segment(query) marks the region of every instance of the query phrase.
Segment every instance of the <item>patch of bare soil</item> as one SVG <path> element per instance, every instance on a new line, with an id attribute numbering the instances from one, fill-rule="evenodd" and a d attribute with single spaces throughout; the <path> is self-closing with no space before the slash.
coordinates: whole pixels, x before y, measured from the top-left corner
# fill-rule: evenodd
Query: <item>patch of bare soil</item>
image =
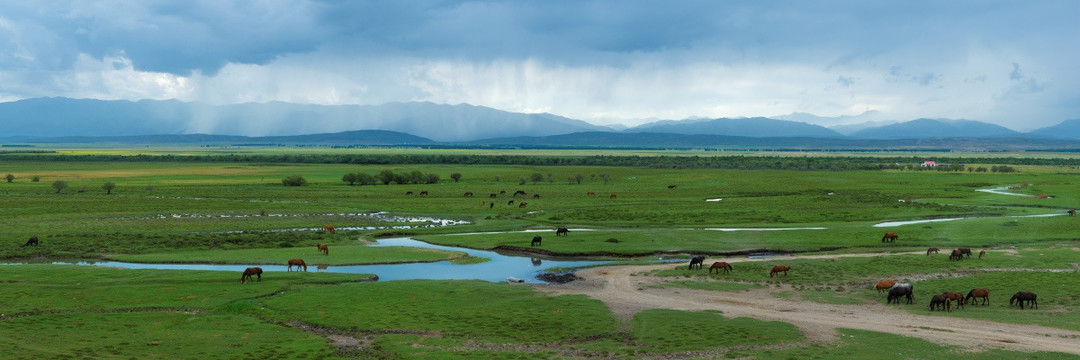
<path id="1" fill-rule="evenodd" d="M 599 267 L 578 271 L 577 275 L 584 279 L 558 285 L 537 285 L 538 290 L 554 294 L 583 294 L 605 303 L 617 317 L 625 321 L 630 320 L 638 312 L 649 309 L 669 309 L 689 311 L 719 310 L 727 317 L 746 317 L 792 323 L 803 331 L 809 342 L 827 342 L 835 340 L 837 327 L 874 331 L 921 338 L 936 343 L 961 346 L 973 350 L 994 348 L 1021 351 L 1044 351 L 1080 354 L 1080 332 L 1034 325 L 1010 324 L 979 320 L 918 315 L 894 309 L 898 306 L 919 306 L 875 304 L 841 305 L 825 304 L 774 297 L 771 293 L 788 290 L 772 288 L 733 292 L 719 292 L 676 288 L 654 288 L 649 285 L 660 283 L 663 279 L 642 274 L 650 271 L 671 268 L 671 263 L 662 265 Z M 825 258 L 879 256 L 883 254 L 836 254 L 826 255 L 773 257 L 769 259 L 724 258 L 708 259 L 706 263 L 717 261 L 735 262 L 775 260 L 787 258 Z"/>

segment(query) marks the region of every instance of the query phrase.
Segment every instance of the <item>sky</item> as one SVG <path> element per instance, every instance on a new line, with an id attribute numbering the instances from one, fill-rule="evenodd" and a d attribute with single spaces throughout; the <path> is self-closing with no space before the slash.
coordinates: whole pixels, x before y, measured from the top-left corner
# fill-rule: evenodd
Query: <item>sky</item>
<path id="1" fill-rule="evenodd" d="M 819 119 L 823 126 L 860 120 L 852 117 L 871 110 L 876 121 L 942 118 L 978 120 L 1026 132 L 1080 116 L 1080 1 L 919 1 L 828 0 L 724 1 L 547 0 L 543 1 L 222 1 L 110 1 L 0 1 L 0 103 L 44 96 L 109 100 L 172 99 L 219 104 L 278 101 L 299 103 L 376 105 L 391 102 L 425 101 L 443 104 L 472 104 L 513 112 L 550 113 L 602 125 L 634 125 L 661 119 L 775 116 L 800 112 L 838 119 Z"/>

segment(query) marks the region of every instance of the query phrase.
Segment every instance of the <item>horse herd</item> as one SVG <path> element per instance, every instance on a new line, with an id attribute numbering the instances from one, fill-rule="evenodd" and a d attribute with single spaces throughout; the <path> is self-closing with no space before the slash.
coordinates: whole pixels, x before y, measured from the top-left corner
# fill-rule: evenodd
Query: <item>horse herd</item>
<path id="1" fill-rule="evenodd" d="M 960 247 L 952 250 L 950 253 L 949 260 L 956 260 L 958 261 L 964 259 L 965 257 L 970 258 L 972 251 L 969 247 Z M 881 239 L 882 243 L 891 242 L 895 242 L 899 237 L 896 233 L 887 231 Z M 941 249 L 937 247 L 931 247 L 927 249 L 926 254 L 928 256 L 932 253 L 940 253 Z M 977 258 L 982 259 L 986 254 L 986 250 L 980 250 Z"/>
<path id="2" fill-rule="evenodd" d="M 248 267 L 242 273 L 241 282 L 242 284 L 252 280 L 252 275 L 256 276 L 257 281 L 261 281 L 261 275 L 264 270 L 260 267 Z M 293 267 L 296 266 L 296 271 L 300 271 L 302 268 L 306 273 L 307 269 L 307 263 L 302 259 L 289 259 L 287 262 L 287 271 L 293 271 Z M 319 243 L 321 244 L 316 244 L 317 250 L 320 254 L 329 255 L 328 245 Z"/>
<path id="3" fill-rule="evenodd" d="M 556 237 L 563 236 L 569 236 L 569 229 L 565 227 L 560 227 L 556 229 Z M 542 245 L 542 237 L 539 235 L 537 235 L 532 238 L 530 245 L 532 247 L 538 246 Z"/>
<path id="4" fill-rule="evenodd" d="M 726 262 L 719 261 L 713 263 L 708 270 L 709 274 L 712 274 L 715 269 L 717 274 L 724 273 L 728 273 L 733 270 L 732 265 Z M 778 274 L 782 272 L 786 278 L 786 276 L 791 267 L 781 264 L 773 266 L 769 274 L 769 278 L 780 275 Z M 706 258 L 706 257 L 702 255 L 692 256 L 688 270 L 692 270 L 696 268 L 701 269 Z"/>
<path id="5" fill-rule="evenodd" d="M 983 288 L 976 288 L 969 291 L 965 297 L 959 293 L 946 291 L 940 294 L 933 295 L 929 304 L 929 311 L 942 310 L 951 312 L 953 305 L 958 308 L 963 309 L 965 305 L 973 302 L 978 305 L 982 299 L 981 305 L 985 306 L 989 304 L 989 289 Z M 894 280 L 881 280 L 875 286 L 878 292 L 887 291 L 887 304 L 899 304 L 903 297 L 908 305 L 913 303 L 913 286 L 909 283 L 899 283 Z M 1037 295 L 1029 291 L 1021 291 L 1014 294 L 1010 300 L 1009 305 L 1018 304 L 1023 310 L 1026 302 L 1029 307 L 1037 308 Z"/>

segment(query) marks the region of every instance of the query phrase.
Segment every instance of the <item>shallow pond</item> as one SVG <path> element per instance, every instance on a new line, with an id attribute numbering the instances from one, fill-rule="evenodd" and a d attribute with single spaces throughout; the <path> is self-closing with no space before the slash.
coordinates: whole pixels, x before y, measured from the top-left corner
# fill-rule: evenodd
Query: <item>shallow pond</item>
<path id="1" fill-rule="evenodd" d="M 426 263 L 327 266 L 323 269 L 310 265 L 308 271 L 321 271 L 345 273 L 377 274 L 380 281 L 423 279 L 451 279 L 460 280 L 473 279 L 497 282 L 505 281 L 510 277 L 520 279 L 527 283 L 545 283 L 534 277 L 552 268 L 581 267 L 609 263 L 609 261 L 583 260 L 564 258 L 537 257 L 528 255 L 503 254 L 498 252 L 437 245 L 430 244 L 409 238 L 380 239 L 377 244 L 368 246 L 402 246 L 434 249 L 467 253 L 471 256 L 492 259 L 489 261 L 476 264 L 458 265 L 445 261 Z M 242 272 L 246 267 L 257 266 L 268 272 L 287 271 L 286 265 L 220 265 L 198 264 L 151 264 L 102 261 L 104 262 L 80 262 L 76 264 L 136 269 L 203 270 Z"/>

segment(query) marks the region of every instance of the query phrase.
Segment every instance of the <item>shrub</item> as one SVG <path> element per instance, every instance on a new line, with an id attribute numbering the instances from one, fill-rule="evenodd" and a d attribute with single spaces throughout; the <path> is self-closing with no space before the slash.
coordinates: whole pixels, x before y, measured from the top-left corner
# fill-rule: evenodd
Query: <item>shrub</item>
<path id="1" fill-rule="evenodd" d="M 297 175 L 293 175 L 287 177 L 282 180 L 283 185 L 288 186 L 301 186 L 306 185 L 307 181 L 301 176 Z"/>

